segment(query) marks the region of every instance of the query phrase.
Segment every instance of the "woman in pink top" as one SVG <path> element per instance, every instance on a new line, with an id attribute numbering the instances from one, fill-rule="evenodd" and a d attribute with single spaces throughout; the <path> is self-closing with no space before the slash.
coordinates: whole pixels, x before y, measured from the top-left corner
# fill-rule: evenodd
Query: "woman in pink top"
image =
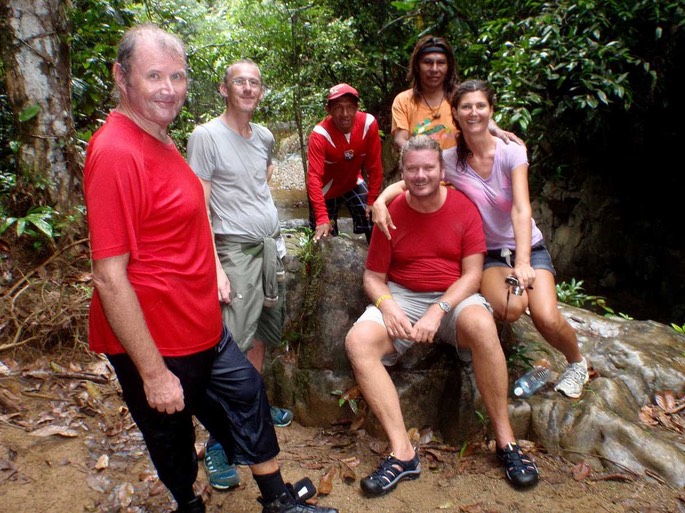
<path id="1" fill-rule="evenodd" d="M 555 272 L 549 253 L 545 247 L 542 234 L 533 220 L 528 187 L 528 164 L 525 147 L 517 144 L 506 144 L 492 135 L 487 129 L 494 112 L 494 94 L 486 82 L 478 80 L 468 80 L 458 85 L 451 102 L 454 118 L 458 129 L 457 146 L 444 152 L 446 180 L 463 192 L 476 204 L 482 216 L 488 251 L 485 261 L 480 290 L 492 307 L 497 318 L 511 322 L 519 318 L 527 308 L 537 329 L 550 344 L 565 355 L 568 365 L 554 389 L 568 397 L 577 398 L 582 395 L 584 385 L 588 380 L 587 362 L 580 352 L 575 332 L 558 309 L 555 282 Z M 386 188 L 374 205 L 373 216 L 375 225 L 390 236 L 387 226 L 394 228 L 385 208 L 385 201 L 391 194 Z M 512 294 L 505 280 L 511 274 L 517 279 L 521 287 L 521 295 Z"/>

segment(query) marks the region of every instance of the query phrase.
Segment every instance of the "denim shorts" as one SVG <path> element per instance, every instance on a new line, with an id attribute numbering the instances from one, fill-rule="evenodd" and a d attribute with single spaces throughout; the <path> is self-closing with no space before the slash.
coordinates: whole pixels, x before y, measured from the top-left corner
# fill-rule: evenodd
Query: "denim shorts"
<path id="1" fill-rule="evenodd" d="M 486 255 L 483 270 L 487 269 L 491 267 L 515 267 L 515 259 L 516 251 L 504 249 L 488 250 Z M 542 241 L 531 248 L 531 252 L 530 259 L 532 269 L 540 269 L 547 270 L 556 276 L 556 271 L 552 263 L 551 256 Z M 507 257 L 502 255 L 502 252 L 511 252 L 507 262 Z"/>

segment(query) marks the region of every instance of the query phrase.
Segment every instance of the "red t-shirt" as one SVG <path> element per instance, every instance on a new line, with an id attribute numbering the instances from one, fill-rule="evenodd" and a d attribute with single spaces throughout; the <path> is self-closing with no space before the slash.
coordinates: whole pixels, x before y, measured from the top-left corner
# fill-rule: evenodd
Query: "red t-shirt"
<path id="1" fill-rule="evenodd" d="M 437 211 L 430 213 L 421 213 L 410 207 L 406 199 L 406 194 L 401 194 L 387 207 L 397 230 L 392 230 L 392 239 L 388 240 L 380 230 L 373 230 L 367 257 L 366 268 L 371 271 L 386 274 L 388 280 L 399 284 L 413 291 L 420 292 L 439 292 L 447 290 L 461 275 L 461 264 L 462 258 L 479 253 L 485 253 L 486 247 L 481 217 L 475 205 L 460 191 L 448 188 L 446 201 Z"/>
<path id="2" fill-rule="evenodd" d="M 218 342 L 223 327 L 217 293 L 216 266 L 210 228 L 201 183 L 173 144 L 164 144 L 141 129 L 126 116 L 113 111 L 89 143 L 84 172 L 85 196 L 92 254 L 94 260 L 130 253 L 127 274 L 139 300 L 148 328 L 162 356 L 182 356 L 208 349 Z M 93 351 L 110 354 L 126 352 L 116 338 L 104 314 L 97 289 L 92 296 L 89 323 L 89 345 Z"/>
<path id="3" fill-rule="evenodd" d="M 368 182 L 367 204 L 372 205 L 380 193 L 383 177 L 383 170 L 381 156 L 381 143 L 377 123 L 374 117 L 367 113 L 357 112 L 348 141 L 345 135 L 336 128 L 330 115 L 316 126 L 309 137 L 308 153 L 307 191 L 315 213 L 316 225 L 329 223 L 325 200 L 338 197 L 354 189 L 359 180 L 363 180 L 362 169 L 366 171 Z"/>

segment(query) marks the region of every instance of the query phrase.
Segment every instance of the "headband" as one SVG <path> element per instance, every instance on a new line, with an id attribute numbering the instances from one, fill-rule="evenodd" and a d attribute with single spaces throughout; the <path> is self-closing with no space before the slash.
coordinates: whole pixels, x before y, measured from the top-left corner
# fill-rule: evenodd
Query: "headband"
<path id="1" fill-rule="evenodd" d="M 446 54 L 448 53 L 446 49 L 444 47 L 440 46 L 428 46 L 430 47 L 425 47 L 419 51 L 418 55 L 420 55 L 428 53 L 439 53 Z"/>

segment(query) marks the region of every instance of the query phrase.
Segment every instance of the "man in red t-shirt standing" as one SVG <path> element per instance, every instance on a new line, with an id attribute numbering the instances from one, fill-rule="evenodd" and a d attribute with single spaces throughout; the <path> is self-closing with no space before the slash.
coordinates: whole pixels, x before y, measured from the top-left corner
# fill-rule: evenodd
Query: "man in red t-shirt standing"
<path id="1" fill-rule="evenodd" d="M 424 134 L 408 140 L 401 150 L 400 166 L 407 190 L 390 204 L 389 209 L 396 226 L 392 239 L 387 239 L 382 232 L 374 232 L 369 249 L 363 280 L 366 293 L 372 302 L 346 335 L 345 347 L 363 397 L 381 424 L 389 441 L 391 453 L 372 474 L 361 480 L 361 488 L 367 495 L 378 496 L 392 491 L 401 480 L 419 478 L 421 470 L 417 448 L 413 447 L 404 424 L 397 391 L 385 367 L 392 364 L 415 343 L 433 343 L 439 340 L 456 346 L 463 358 L 471 357 L 476 382 L 494 431 L 498 456 L 504 465 L 508 482 L 517 487 L 534 486 L 538 480 L 537 466 L 523 453 L 517 444 L 509 421 L 507 404 L 508 378 L 507 365 L 490 307 L 478 291 L 486 248 L 482 222 L 476 206 L 461 192 L 441 185 L 444 174 L 440 143 Z"/>
<path id="2" fill-rule="evenodd" d="M 369 242 L 372 228 L 370 216 L 371 206 L 380 193 L 383 177 L 383 170 L 381 158 L 381 144 L 377 122 L 371 114 L 359 112 L 359 95 L 356 89 L 345 83 L 330 88 L 325 109 L 329 115 L 314 128 L 309 138 L 308 156 L 307 188 L 310 207 L 310 225 L 315 232 L 314 240 L 338 234 L 337 221 L 339 208 L 344 202 L 353 218 L 353 233 L 364 233 Z M 368 181 L 368 188 L 364 176 L 364 172 Z"/>
<path id="3" fill-rule="evenodd" d="M 178 504 L 175 513 L 205 513 L 202 496 L 196 496 L 193 487 L 199 469 L 195 447 L 194 415 L 238 462 L 249 466 L 262 496 L 263 513 L 337 513 L 336 509 L 310 505 L 303 501 L 315 492 L 304 481 L 289 487 L 284 483 L 276 457 L 280 449 L 271 418 L 270 407 L 261 375 L 245 357 L 222 322 L 219 301 L 228 299 L 228 281 L 215 252 L 202 185 L 176 147 L 167 131 L 186 99 L 188 73 L 185 47 L 178 37 L 150 24 L 130 28 L 123 36 L 113 70 L 119 103 L 89 142 L 84 172 L 84 187 L 93 262 L 94 291 L 89 317 L 89 343 L 92 350 L 105 354 L 115 370 L 125 402 L 143 437 L 157 473 Z"/>

